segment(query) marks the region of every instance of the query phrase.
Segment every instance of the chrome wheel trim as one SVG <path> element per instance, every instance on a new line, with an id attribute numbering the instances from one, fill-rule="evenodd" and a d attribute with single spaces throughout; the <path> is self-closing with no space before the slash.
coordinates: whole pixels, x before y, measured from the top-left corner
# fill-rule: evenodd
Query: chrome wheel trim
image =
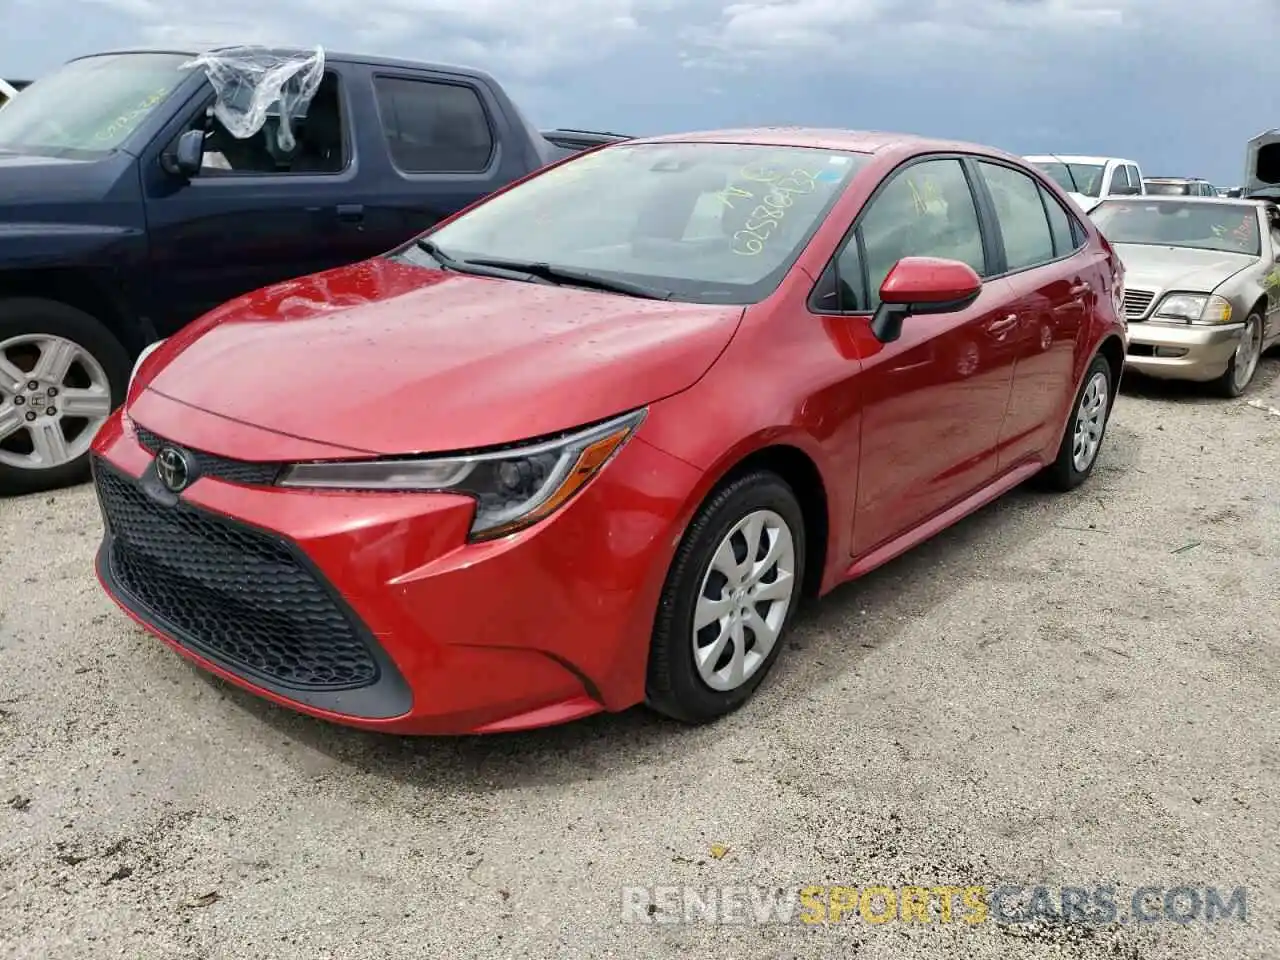
<path id="1" fill-rule="evenodd" d="M 71 340 L 46 334 L 27 334 L 0 341 L 0 464 L 26 470 L 52 469 L 70 463 L 86 453 L 96 433 L 112 410 L 110 385 L 104 367 L 85 349 Z"/>
<path id="2" fill-rule="evenodd" d="M 1099 371 L 1094 373 L 1084 389 L 1076 415 L 1073 437 L 1072 462 L 1076 472 L 1083 472 L 1089 468 L 1095 459 L 1101 444 L 1108 410 L 1109 384 L 1107 375 Z"/>
<path id="3" fill-rule="evenodd" d="M 699 677 L 710 688 L 719 692 L 731 692 L 746 683 L 760 670 L 778 641 L 796 591 L 796 558 L 794 534 L 786 520 L 776 512 L 768 509 L 753 511 L 739 520 L 719 543 L 702 578 L 695 605 L 691 637 L 692 652 Z"/>
<path id="4" fill-rule="evenodd" d="M 1237 391 L 1242 391 L 1248 386 L 1256 372 L 1260 360 L 1262 339 L 1262 325 L 1257 315 L 1251 315 L 1247 320 L 1233 359 L 1233 385 Z"/>

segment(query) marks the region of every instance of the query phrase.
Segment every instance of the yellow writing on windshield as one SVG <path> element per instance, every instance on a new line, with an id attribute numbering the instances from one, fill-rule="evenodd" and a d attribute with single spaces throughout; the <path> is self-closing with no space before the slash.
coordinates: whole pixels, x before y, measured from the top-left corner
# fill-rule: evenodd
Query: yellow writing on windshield
<path id="1" fill-rule="evenodd" d="M 787 211 L 793 207 L 796 197 L 814 193 L 817 188 L 816 175 L 797 167 L 787 171 L 762 168 L 744 168 L 741 178 L 765 185 L 760 201 L 750 212 L 742 228 L 733 234 L 731 249 L 735 255 L 754 256 L 763 252 L 767 241 L 785 219 Z"/>
<path id="2" fill-rule="evenodd" d="M 95 140 L 112 140 L 117 139 L 119 135 L 127 133 L 138 120 L 168 95 L 168 87 L 158 89 L 130 110 L 119 115 L 95 134 Z"/>

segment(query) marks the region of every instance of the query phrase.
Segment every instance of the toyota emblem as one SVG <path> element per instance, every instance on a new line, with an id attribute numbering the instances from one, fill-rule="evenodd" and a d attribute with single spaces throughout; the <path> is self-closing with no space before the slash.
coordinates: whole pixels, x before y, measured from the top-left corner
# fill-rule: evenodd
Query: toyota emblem
<path id="1" fill-rule="evenodd" d="M 156 456 L 156 467 L 159 478 L 166 488 L 172 492 L 177 493 L 184 489 L 190 481 L 190 469 L 188 461 L 183 452 L 173 447 L 163 447 Z"/>

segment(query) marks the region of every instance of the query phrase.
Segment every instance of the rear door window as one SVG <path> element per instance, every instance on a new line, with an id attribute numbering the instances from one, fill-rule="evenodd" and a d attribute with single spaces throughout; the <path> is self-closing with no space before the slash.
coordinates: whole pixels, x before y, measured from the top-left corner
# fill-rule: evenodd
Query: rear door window
<path id="1" fill-rule="evenodd" d="M 1055 259 L 1055 247 L 1052 230 L 1041 195 L 1041 188 L 1030 176 L 1008 167 L 979 160 L 978 166 L 993 200 L 1006 255 L 1007 270 L 1013 271 L 1035 266 Z"/>
<path id="2" fill-rule="evenodd" d="M 380 76 L 373 78 L 378 108 L 390 156 L 396 168 L 405 173 L 479 173 L 488 168 L 494 149 L 494 138 L 485 108 L 476 90 L 467 85 L 396 77 Z"/>

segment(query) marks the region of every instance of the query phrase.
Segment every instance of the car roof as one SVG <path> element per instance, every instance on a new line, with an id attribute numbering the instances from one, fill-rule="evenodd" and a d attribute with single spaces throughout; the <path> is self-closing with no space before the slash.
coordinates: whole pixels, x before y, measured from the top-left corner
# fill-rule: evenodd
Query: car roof
<path id="1" fill-rule="evenodd" d="M 1074 163 L 1104 165 L 1110 162 L 1121 164 L 1129 164 L 1137 166 L 1135 161 L 1117 157 L 1107 157 L 1080 155 L 1045 154 L 1043 155 L 1029 155 L 1023 158 L 1030 162 L 1051 162 Z"/>
<path id="2" fill-rule="evenodd" d="M 974 153 L 1019 160 L 1017 156 L 993 147 L 966 142 L 922 137 L 914 134 L 844 129 L 791 126 L 744 128 L 707 130 L 636 138 L 631 143 L 700 142 L 806 147 L 870 154 L 875 154 L 894 149 L 909 148 L 924 151 Z"/>
<path id="3" fill-rule="evenodd" d="M 451 74 L 494 83 L 494 78 L 485 71 L 470 67 L 425 61 L 409 60 L 362 54 L 351 54 L 324 49 L 323 54 L 326 62 L 364 65 L 394 69 L 424 70 Z M 145 47 L 114 49 L 73 58 L 69 62 L 106 56 L 143 54 L 167 54 L 193 58 L 204 55 L 212 55 L 237 49 L 236 45 L 223 45 L 198 49 L 191 48 Z M 316 48 L 266 46 L 261 48 L 280 56 L 312 56 Z M 250 43 L 242 46 L 255 46 Z"/>

